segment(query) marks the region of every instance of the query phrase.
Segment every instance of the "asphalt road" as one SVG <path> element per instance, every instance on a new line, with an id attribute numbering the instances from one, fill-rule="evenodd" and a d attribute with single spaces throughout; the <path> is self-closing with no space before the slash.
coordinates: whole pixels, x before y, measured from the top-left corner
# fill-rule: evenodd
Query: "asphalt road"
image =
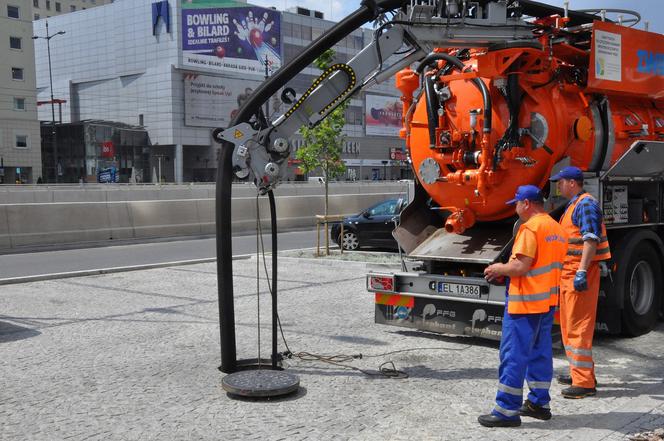
<path id="1" fill-rule="evenodd" d="M 0 255 L 0 279 L 96 270 L 113 268 L 138 266 L 205 259 L 212 259 L 216 257 L 215 238 L 168 241 L 77 249 L 72 249 Z M 278 234 L 278 250 L 309 248 L 316 246 L 316 230 L 302 231 L 286 232 Z M 233 237 L 233 256 L 256 253 L 256 235 Z M 271 250 L 271 239 L 269 234 L 264 234 L 263 243 L 267 252 Z M 325 239 L 321 236 L 321 243 Z"/>

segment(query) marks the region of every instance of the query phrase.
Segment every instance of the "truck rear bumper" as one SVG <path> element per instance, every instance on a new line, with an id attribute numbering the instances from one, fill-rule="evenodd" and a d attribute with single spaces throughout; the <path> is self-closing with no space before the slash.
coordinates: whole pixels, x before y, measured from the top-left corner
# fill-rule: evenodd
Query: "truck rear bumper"
<path id="1" fill-rule="evenodd" d="M 383 324 L 435 332 L 474 336 L 496 340 L 500 340 L 505 296 L 505 287 L 488 284 L 484 279 L 473 277 L 440 276 L 422 273 L 372 273 L 367 274 L 367 289 L 375 294 L 375 322 Z"/>

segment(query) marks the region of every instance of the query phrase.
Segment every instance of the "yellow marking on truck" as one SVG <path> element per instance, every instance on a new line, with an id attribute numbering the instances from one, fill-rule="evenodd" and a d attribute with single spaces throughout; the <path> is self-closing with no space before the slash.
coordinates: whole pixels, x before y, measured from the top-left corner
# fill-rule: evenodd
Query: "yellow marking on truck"
<path id="1" fill-rule="evenodd" d="M 375 293 L 375 303 L 377 304 L 395 306 L 403 306 L 412 308 L 414 305 L 414 297 L 397 294 L 393 294 Z"/>

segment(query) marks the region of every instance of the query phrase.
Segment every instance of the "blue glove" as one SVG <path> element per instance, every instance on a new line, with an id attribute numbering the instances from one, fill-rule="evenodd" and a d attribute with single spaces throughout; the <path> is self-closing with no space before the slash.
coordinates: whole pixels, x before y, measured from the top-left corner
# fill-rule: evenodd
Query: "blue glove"
<path id="1" fill-rule="evenodd" d="M 586 272 L 585 270 L 578 270 L 576 273 L 573 284 L 574 284 L 574 290 L 580 292 L 588 290 L 588 286 Z"/>

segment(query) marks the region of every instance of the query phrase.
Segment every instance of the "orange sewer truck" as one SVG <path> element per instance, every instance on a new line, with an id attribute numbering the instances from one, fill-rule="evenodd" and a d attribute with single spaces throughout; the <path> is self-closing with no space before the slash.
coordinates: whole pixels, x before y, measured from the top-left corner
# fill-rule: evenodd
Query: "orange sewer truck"
<path id="1" fill-rule="evenodd" d="M 375 322 L 436 332 L 500 338 L 505 288 L 486 283 L 481 272 L 488 264 L 508 257 L 515 219 L 513 206 L 504 205 L 519 185 L 534 184 L 548 191 L 551 210 L 565 205 L 547 179 L 563 166 L 573 165 L 585 170 L 585 186 L 601 203 L 614 259 L 603 265 L 596 331 L 634 335 L 650 332 L 662 312 L 664 261 L 664 218 L 662 214 L 664 192 L 664 36 L 598 20 L 584 26 L 568 27 L 564 17 L 548 16 L 533 21 L 546 27 L 547 31 L 534 31 L 532 41 L 513 41 L 482 48 L 435 48 L 430 56 L 414 70 L 407 68 L 397 73 L 396 84 L 402 93 L 404 124 L 402 132 L 416 178 L 416 197 L 401 215 L 401 222 L 394 234 L 410 260 L 417 261 L 411 271 L 393 273 L 373 272 L 367 275 L 367 289 L 375 294 Z M 491 133 L 483 129 L 486 113 L 480 81 L 491 97 Z"/>

